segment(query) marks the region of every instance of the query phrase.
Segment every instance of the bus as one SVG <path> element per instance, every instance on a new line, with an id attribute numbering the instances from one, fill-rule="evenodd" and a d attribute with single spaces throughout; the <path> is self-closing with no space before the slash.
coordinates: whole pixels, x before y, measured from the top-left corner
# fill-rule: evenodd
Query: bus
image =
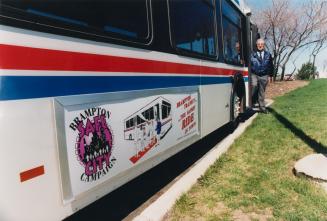
<path id="1" fill-rule="evenodd" d="M 250 77 L 248 67 L 250 50 L 255 32 L 246 6 L 242 0 L 136 0 L 80 1 L 0 0 L 0 166 L 2 170 L 0 186 L 0 220 L 6 221 L 25 220 L 62 220 L 107 194 L 216 130 L 229 122 L 236 122 L 239 116 L 251 102 L 248 98 Z"/>

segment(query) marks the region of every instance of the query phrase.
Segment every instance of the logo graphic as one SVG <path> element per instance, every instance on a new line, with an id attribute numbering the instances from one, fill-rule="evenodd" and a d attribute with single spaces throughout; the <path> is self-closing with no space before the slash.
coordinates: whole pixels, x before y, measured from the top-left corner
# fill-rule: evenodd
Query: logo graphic
<path id="1" fill-rule="evenodd" d="M 83 111 L 85 113 L 80 113 L 79 117 L 75 118 L 73 123 L 70 124 L 70 128 L 75 131 L 78 131 L 78 134 L 75 146 L 75 151 L 77 158 L 80 163 L 84 168 L 84 172 L 81 176 L 81 181 L 89 182 L 97 180 L 108 173 L 110 168 L 111 168 L 116 160 L 112 155 L 113 143 L 113 135 L 111 130 L 107 122 L 110 116 L 110 112 L 104 109 L 100 108 L 94 108 Z"/>

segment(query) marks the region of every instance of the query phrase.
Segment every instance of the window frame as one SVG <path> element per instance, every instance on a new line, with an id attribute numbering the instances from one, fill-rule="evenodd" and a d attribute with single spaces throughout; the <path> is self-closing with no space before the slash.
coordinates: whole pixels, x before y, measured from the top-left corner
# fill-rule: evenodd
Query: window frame
<path id="1" fill-rule="evenodd" d="M 168 15 L 169 35 L 171 47 L 172 47 L 175 53 L 175 54 L 182 55 L 189 57 L 198 58 L 208 60 L 217 61 L 219 56 L 218 41 L 218 34 L 217 30 L 218 30 L 216 15 L 216 0 L 212 0 L 213 4 L 213 15 L 214 29 L 215 55 L 211 56 L 200 53 L 194 52 L 180 48 L 176 47 L 174 35 L 174 30 L 175 30 L 172 23 L 171 6 L 170 1 L 172 0 L 166 0 L 167 4 Z M 204 0 L 198 0 L 201 1 L 206 1 Z"/>
<path id="2" fill-rule="evenodd" d="M 147 26 L 148 32 L 145 39 L 136 38 L 138 39 L 119 37 L 110 35 L 110 33 L 106 34 L 102 34 L 90 28 L 82 28 L 80 29 L 75 26 L 63 23 L 59 21 L 47 21 L 46 22 L 47 18 L 41 21 L 40 16 L 30 14 L 18 8 L 11 7 L 7 5 L 2 4 L 0 12 L 0 19 L 3 20 L 1 24 L 9 25 L 11 26 L 44 33 L 48 33 L 63 36 L 74 37 L 82 39 L 91 40 L 99 42 L 113 43 L 117 44 L 117 43 L 148 46 L 152 44 L 154 35 L 153 33 L 153 29 L 152 0 L 144 0 L 146 4 L 147 18 Z"/>
<path id="3" fill-rule="evenodd" d="M 243 64 L 232 62 L 227 61 L 224 52 L 225 48 L 224 37 L 224 32 L 223 19 L 226 19 L 230 24 L 239 29 L 240 29 L 241 36 L 240 41 L 241 39 L 241 49 L 243 57 L 243 61 L 244 59 L 245 51 L 244 51 L 245 49 L 243 45 L 244 31 L 242 28 L 243 20 L 244 20 L 244 16 L 240 10 L 229 0 L 225 0 L 227 4 L 229 4 L 231 8 L 233 8 L 240 16 L 241 22 L 240 26 L 238 26 L 230 19 L 225 15 L 224 16 L 222 8 L 223 4 L 223 0 L 216 0 L 216 2 L 219 1 L 220 7 L 220 13 L 221 27 L 222 47 L 222 52 L 223 62 L 227 64 L 243 67 L 246 65 L 244 64 Z"/>

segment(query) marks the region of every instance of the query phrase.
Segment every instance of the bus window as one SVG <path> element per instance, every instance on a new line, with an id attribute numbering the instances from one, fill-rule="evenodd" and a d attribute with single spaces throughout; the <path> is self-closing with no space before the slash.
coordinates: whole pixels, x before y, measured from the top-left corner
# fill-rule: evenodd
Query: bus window
<path id="1" fill-rule="evenodd" d="M 150 116 L 149 120 L 153 120 L 154 118 L 154 111 L 152 106 L 149 110 L 149 118 Z"/>
<path id="2" fill-rule="evenodd" d="M 184 51 L 202 55 L 212 57 L 216 57 L 217 55 L 216 49 L 215 20 L 213 0 L 190 0 L 184 1 L 170 0 L 169 3 L 170 15 L 173 46 L 177 49 Z"/>
<path id="3" fill-rule="evenodd" d="M 23 19 L 50 27 L 69 29 L 75 32 L 92 34 L 97 36 L 110 37 L 118 39 L 123 39 L 141 42 L 145 42 L 150 40 L 149 20 L 147 0 L 136 0 L 132 1 L 122 0 L 113 0 L 109 1 L 95 0 L 96 1 L 86 0 L 81 1 L 71 0 L 60 1 L 52 0 L 31 0 L 27 1 L 21 0 L 1 0 L 2 7 L 14 12 L 15 17 L 19 17 Z"/>
<path id="4" fill-rule="evenodd" d="M 167 118 L 170 114 L 171 106 L 172 105 L 167 102 L 163 101 L 162 104 L 162 119 L 163 119 Z"/>
<path id="5" fill-rule="evenodd" d="M 144 120 L 139 116 L 137 116 L 137 125 L 141 124 L 145 122 L 145 120 Z"/>
<path id="6" fill-rule="evenodd" d="M 130 128 L 134 126 L 134 122 L 133 117 L 131 120 L 130 118 L 127 122 L 126 120 L 126 129 Z"/>
<path id="7" fill-rule="evenodd" d="M 150 108 L 146 110 L 147 111 L 142 112 L 143 117 L 148 120 L 153 120 L 154 118 L 154 114 L 153 107 Z"/>
<path id="8" fill-rule="evenodd" d="M 244 59 L 243 56 L 242 50 L 243 46 L 242 45 L 241 22 L 241 16 L 226 0 L 222 0 L 222 15 L 223 37 L 223 43 L 224 47 L 223 49 L 225 61 L 228 63 L 237 64 L 243 64 Z"/>

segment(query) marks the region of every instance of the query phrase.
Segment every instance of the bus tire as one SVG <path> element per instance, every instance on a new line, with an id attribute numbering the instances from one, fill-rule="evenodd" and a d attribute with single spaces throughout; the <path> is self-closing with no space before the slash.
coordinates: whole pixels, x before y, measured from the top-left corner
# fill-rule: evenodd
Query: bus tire
<path id="1" fill-rule="evenodd" d="M 233 83 L 231 95 L 231 99 L 230 104 L 231 102 L 230 109 L 230 120 L 234 128 L 235 127 L 236 128 L 242 116 L 246 109 L 246 102 L 245 83 L 242 74 L 238 73 L 234 75 L 233 79 Z"/>

